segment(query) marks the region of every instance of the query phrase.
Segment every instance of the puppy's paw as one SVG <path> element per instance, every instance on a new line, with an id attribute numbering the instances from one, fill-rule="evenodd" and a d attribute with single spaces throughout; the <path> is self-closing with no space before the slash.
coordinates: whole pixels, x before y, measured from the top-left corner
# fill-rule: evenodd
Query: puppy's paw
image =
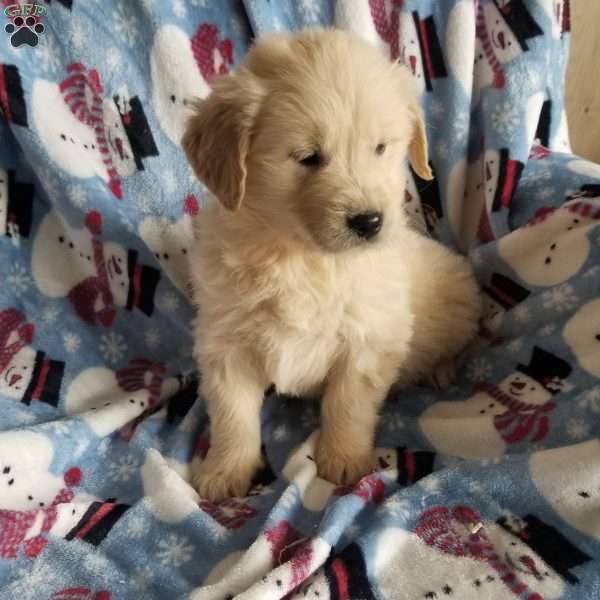
<path id="1" fill-rule="evenodd" d="M 446 359 L 437 364 L 432 373 L 425 380 L 428 385 L 437 389 L 446 389 L 456 381 L 457 368 L 456 359 L 451 357 L 450 359 Z"/>
<path id="2" fill-rule="evenodd" d="M 251 486 L 253 475 L 261 466 L 260 456 L 254 459 L 243 456 L 230 457 L 225 458 L 209 450 L 205 460 L 194 468 L 192 472 L 192 483 L 202 499 L 206 499 L 214 503 L 222 501 L 232 497 L 242 497 L 246 496 Z"/>
<path id="3" fill-rule="evenodd" d="M 369 448 L 362 451 L 358 451 L 350 445 L 343 446 L 331 443 L 322 438 L 318 445 L 316 456 L 318 475 L 334 484 L 343 485 L 353 485 L 366 475 L 374 471 L 376 467 L 376 463 L 373 449 Z"/>

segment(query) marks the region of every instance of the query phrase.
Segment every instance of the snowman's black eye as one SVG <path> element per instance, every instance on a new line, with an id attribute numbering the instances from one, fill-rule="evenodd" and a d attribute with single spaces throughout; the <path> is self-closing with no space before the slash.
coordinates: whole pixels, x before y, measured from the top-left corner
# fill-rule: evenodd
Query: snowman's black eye
<path id="1" fill-rule="evenodd" d="M 588 492 L 584 491 L 577 492 L 579 496 L 585 499 L 589 499 L 590 498 L 590 494 Z"/>
<path id="2" fill-rule="evenodd" d="M 595 337 L 597 341 L 600 341 L 600 334 L 597 334 Z"/>
<path id="3" fill-rule="evenodd" d="M 535 391 L 535 387 L 531 386 L 533 387 L 530 387 L 530 391 Z"/>
<path id="4" fill-rule="evenodd" d="M 121 287 L 124 287 L 125 283 L 123 282 L 121 282 L 120 286 L 121 284 Z"/>
<path id="5" fill-rule="evenodd" d="M 61 139 L 65 141 L 66 141 L 66 136 L 63 132 L 62 134 L 60 134 Z"/>
<path id="6" fill-rule="evenodd" d="M 74 508 L 72 511 L 72 515 L 75 515 L 76 514 L 76 510 Z"/>
<path id="7" fill-rule="evenodd" d="M 12 478 L 7 482 L 9 486 L 12 486 L 14 483 L 14 478 Z"/>
<path id="8" fill-rule="evenodd" d="M 511 546 L 515 546 L 518 544 L 515 542 L 511 542 Z"/>
<path id="9" fill-rule="evenodd" d="M 64 238 L 65 237 L 61 236 L 58 238 L 59 242 L 59 243 L 63 243 L 64 242 Z"/>
<path id="10" fill-rule="evenodd" d="M 174 103 L 176 102 L 176 98 L 175 95 L 171 95 L 170 98 L 171 102 Z"/>
<path id="11" fill-rule="evenodd" d="M 8 474 L 10 472 L 11 468 L 10 466 L 6 466 L 5 468 L 4 466 L 3 472 L 4 474 Z"/>
<path id="12" fill-rule="evenodd" d="M 187 254 L 187 249 L 183 248 L 182 251 L 182 252 L 184 255 Z"/>
<path id="13" fill-rule="evenodd" d="M 39 502 L 39 506 L 42 507 L 44 507 L 45 503 L 43 502 Z"/>
<path id="14" fill-rule="evenodd" d="M 33 496 L 32 495 L 28 495 L 28 500 L 33 500 Z"/>
<path id="15" fill-rule="evenodd" d="M 69 244 L 70 249 L 71 248 L 75 247 L 74 246 L 74 245 L 71 241 Z"/>
<path id="16" fill-rule="evenodd" d="M 554 250 L 556 247 L 556 243 L 553 243 L 550 247 L 551 250 Z"/>
<path id="17" fill-rule="evenodd" d="M 133 404 L 135 403 L 135 400 L 132 398 L 131 399 L 130 397 L 129 402 Z"/>
<path id="18" fill-rule="evenodd" d="M 168 261 L 169 257 L 168 253 L 164 253 L 163 256 L 166 261 L 167 259 Z"/>
<path id="19" fill-rule="evenodd" d="M 88 149 L 88 145 L 86 144 L 84 144 L 84 148 L 87 149 Z"/>

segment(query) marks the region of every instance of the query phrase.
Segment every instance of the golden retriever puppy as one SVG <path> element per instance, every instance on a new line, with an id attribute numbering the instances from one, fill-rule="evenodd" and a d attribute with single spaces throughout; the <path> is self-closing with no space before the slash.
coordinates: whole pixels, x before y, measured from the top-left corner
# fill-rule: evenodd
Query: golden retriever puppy
<path id="1" fill-rule="evenodd" d="M 478 287 L 466 260 L 408 228 L 402 209 L 407 155 L 419 176 L 430 179 L 423 118 L 410 73 L 352 34 L 331 30 L 309 30 L 296 35 L 277 35 L 257 42 L 235 73 L 216 80 L 211 96 L 195 104 L 182 144 L 196 174 L 215 196 L 198 218 L 190 263 L 198 316 L 195 326 L 195 352 L 202 374 L 201 391 L 206 398 L 211 425 L 211 448 L 192 480 L 200 495 L 213 501 L 246 494 L 261 460 L 260 412 L 265 389 L 274 384 L 279 392 L 300 396 L 321 396 L 321 427 L 316 463 L 321 477 L 340 484 L 351 484 L 374 468 L 373 443 L 379 408 L 393 383 L 407 384 L 448 372 L 452 357 L 463 349 L 476 332 L 480 306 Z"/>

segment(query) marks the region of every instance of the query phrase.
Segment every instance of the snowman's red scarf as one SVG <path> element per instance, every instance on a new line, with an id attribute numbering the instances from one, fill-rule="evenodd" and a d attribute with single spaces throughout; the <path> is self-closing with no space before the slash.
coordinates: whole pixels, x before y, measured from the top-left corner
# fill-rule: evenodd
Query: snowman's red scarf
<path id="1" fill-rule="evenodd" d="M 373 22 L 376 30 L 379 35 L 390 47 L 390 58 L 394 61 L 399 58 L 400 54 L 399 43 L 399 11 L 404 0 L 394 0 L 389 17 L 386 12 L 385 0 L 369 0 L 369 6 Z"/>
<path id="2" fill-rule="evenodd" d="M 7 309 L 0 312 L 0 373 L 4 372 L 16 354 L 32 341 L 34 330 L 34 325 L 25 322 L 25 315 L 15 309 Z M 17 335 L 17 339 L 9 345 L 8 341 L 14 331 Z"/>
<path id="3" fill-rule="evenodd" d="M 495 572 L 516 598 L 523 600 L 543 600 L 542 596 L 531 590 L 526 583 L 520 580 L 518 575 L 496 551 L 488 536 L 479 514 L 468 506 L 456 506 L 452 510 L 441 505 L 427 510 L 420 517 L 414 532 L 428 545 L 443 553 L 459 557 L 466 557 L 487 563 Z M 456 532 L 464 529 L 465 534 L 461 536 Z"/>
<path id="4" fill-rule="evenodd" d="M 123 198 L 119 176 L 113 164 L 110 149 L 108 144 L 104 125 L 103 102 L 101 94 L 103 90 L 98 73 L 93 69 L 88 71 L 82 63 L 73 63 L 66 68 L 69 74 L 60 84 L 60 91 L 64 96 L 64 100 L 72 112 L 81 122 L 86 124 L 94 130 L 99 151 L 108 174 L 109 180 L 108 185 L 112 192 L 118 199 Z"/>
<path id="5" fill-rule="evenodd" d="M 503 439 L 508 444 L 526 441 L 539 442 L 545 438 L 549 430 L 549 419 L 548 414 L 554 410 L 556 406 L 555 402 L 549 401 L 542 405 L 529 404 L 518 400 L 505 393 L 497 385 L 489 383 L 480 383 L 475 388 L 474 392 L 482 392 L 490 396 L 507 408 L 507 412 L 494 417 L 494 426 Z"/>
<path id="6" fill-rule="evenodd" d="M 96 325 L 96 320 L 105 326 L 110 326 L 116 315 L 116 311 L 114 307 L 114 300 L 111 290 L 104 255 L 104 246 L 102 240 L 98 236 L 101 232 L 101 216 L 93 210 L 86 218 L 86 224 L 92 236 L 93 259 L 98 275 L 86 278 L 69 291 L 68 297 L 80 318 L 87 324 Z M 101 306 L 96 306 L 97 300 L 101 298 Z"/>
<path id="7" fill-rule="evenodd" d="M 500 63 L 494 52 L 485 19 L 485 14 L 482 1 L 480 2 L 478 8 L 476 23 L 476 35 L 480 40 L 487 60 L 494 74 L 493 86 L 498 89 L 504 87 L 505 83 L 505 76 Z"/>

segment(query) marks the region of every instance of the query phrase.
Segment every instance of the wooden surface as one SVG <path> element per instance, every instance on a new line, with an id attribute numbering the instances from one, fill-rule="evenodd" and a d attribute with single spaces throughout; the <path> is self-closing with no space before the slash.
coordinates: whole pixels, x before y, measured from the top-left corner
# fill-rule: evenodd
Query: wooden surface
<path id="1" fill-rule="evenodd" d="M 571 0 L 571 23 L 572 31 L 570 60 L 567 73 L 566 104 L 571 145 L 575 153 L 600 163 L 600 0 Z"/>

